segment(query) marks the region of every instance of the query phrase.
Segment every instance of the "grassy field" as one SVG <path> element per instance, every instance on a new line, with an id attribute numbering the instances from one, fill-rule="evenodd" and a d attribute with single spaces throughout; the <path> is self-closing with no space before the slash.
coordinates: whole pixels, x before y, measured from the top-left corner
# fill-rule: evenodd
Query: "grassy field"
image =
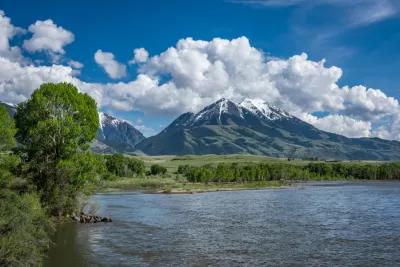
<path id="1" fill-rule="evenodd" d="M 179 165 L 184 165 L 186 164 L 194 166 L 199 166 L 208 164 L 231 163 L 263 163 L 284 162 L 288 162 L 287 158 L 276 158 L 256 155 L 236 154 L 230 155 L 199 155 L 177 156 L 144 156 L 138 157 L 144 161 L 146 166 L 149 166 L 153 164 L 159 164 L 167 168 L 169 173 L 175 173 Z M 294 164 L 305 164 L 310 161 L 298 160 L 292 160 L 291 163 Z"/>
<path id="2" fill-rule="evenodd" d="M 146 169 L 149 169 L 152 164 L 158 164 L 167 168 L 167 173 L 163 176 L 151 176 L 131 178 L 120 178 L 113 181 L 108 181 L 103 184 L 100 190 L 104 192 L 117 191 L 139 190 L 155 192 L 176 193 L 183 193 L 228 190 L 251 189 L 286 186 L 290 184 L 288 181 L 270 181 L 256 182 L 234 183 L 220 183 L 216 184 L 211 183 L 207 184 L 201 183 L 188 183 L 185 178 L 177 174 L 177 170 L 180 165 L 202 166 L 208 164 L 231 163 L 245 164 L 246 163 L 288 163 L 296 165 L 304 165 L 311 161 L 298 159 L 289 161 L 287 158 L 276 158 L 254 155 L 207 155 L 195 156 L 191 155 L 185 156 L 139 156 L 145 163 Z"/>

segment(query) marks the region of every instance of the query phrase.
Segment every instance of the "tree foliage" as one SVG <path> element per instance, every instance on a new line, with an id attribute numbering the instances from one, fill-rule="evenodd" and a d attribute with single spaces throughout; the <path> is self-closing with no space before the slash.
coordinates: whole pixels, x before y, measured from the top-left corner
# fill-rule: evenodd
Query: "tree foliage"
<path id="1" fill-rule="evenodd" d="M 60 203 L 65 203 L 65 199 L 69 197 L 73 198 L 75 194 L 70 195 L 71 192 L 79 190 L 80 186 L 70 182 L 72 178 L 60 173 L 58 169 L 60 163 L 73 157 L 77 152 L 86 150 L 90 141 L 94 138 L 99 126 L 99 121 L 95 101 L 86 94 L 79 93 L 76 87 L 67 83 L 52 84 L 48 83 L 43 85 L 33 93 L 30 99 L 18 106 L 16 115 L 17 139 L 21 145 L 21 154 L 23 158 L 29 165 L 29 176 L 41 194 L 42 202 L 48 205 L 52 215 L 59 215 L 69 211 Z"/>
<path id="2" fill-rule="evenodd" d="M 9 115 L 5 107 L 4 106 L 0 106 L 0 151 L 3 151 L 8 150 L 14 147 L 16 143 L 14 137 L 16 133 L 16 130 L 14 121 Z"/>
<path id="3" fill-rule="evenodd" d="M 279 163 L 259 164 L 225 164 L 197 166 L 184 165 L 178 166 L 178 173 L 183 174 L 189 182 L 234 182 L 257 181 L 286 180 L 307 180 L 348 179 L 383 180 L 400 180 L 400 163 L 386 163 L 382 164 L 362 163 L 311 163 L 304 165 L 299 165 Z"/>
<path id="4" fill-rule="evenodd" d="M 50 229 L 48 219 L 44 209 L 42 207 L 39 198 L 35 192 L 31 192 L 26 189 L 22 190 L 18 183 L 24 182 L 22 178 L 17 177 L 21 162 L 19 156 L 9 153 L 0 153 L 0 266 L 40 266 L 42 262 L 44 252 L 47 248 L 49 244 L 48 232 Z M 0 140 L 0 143 L 4 149 L 4 144 L 14 144 L 13 134 L 10 134 L 9 138 Z M 0 120 L 0 128 L 8 127 L 12 127 L 13 124 L 6 120 Z"/>
<path id="5" fill-rule="evenodd" d="M 111 174 L 121 177 L 129 177 L 140 176 L 144 175 L 145 170 L 145 166 L 143 161 L 132 157 L 126 157 L 121 154 L 114 154 L 110 156 L 105 156 L 105 158 L 107 169 Z"/>

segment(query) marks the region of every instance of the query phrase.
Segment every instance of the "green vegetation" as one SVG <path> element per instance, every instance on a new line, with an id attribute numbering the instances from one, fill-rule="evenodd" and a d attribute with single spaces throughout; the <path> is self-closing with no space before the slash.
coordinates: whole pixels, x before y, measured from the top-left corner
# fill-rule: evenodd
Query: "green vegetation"
<path id="1" fill-rule="evenodd" d="M 0 266 L 40 266 L 45 252 L 49 246 L 49 237 L 55 217 L 60 218 L 76 210 L 79 197 L 90 192 L 99 181 L 104 179 L 103 175 L 108 172 L 103 162 L 103 158 L 87 152 L 88 144 L 95 136 L 99 125 L 95 101 L 87 95 L 79 93 L 76 87 L 62 82 L 61 84 L 45 84 L 33 93 L 31 98 L 18 106 L 15 122 L 1 106 L 0 109 Z M 13 135 L 17 137 L 18 145 L 15 149 L 16 141 Z"/>
<path id="2" fill-rule="evenodd" d="M 88 143 L 94 138 L 99 127 L 99 120 L 95 101 L 86 94 L 79 93 L 75 86 L 65 83 L 58 84 L 44 84 L 34 92 L 29 100 L 19 105 L 15 116 L 17 129 L 17 141 L 21 144 L 20 153 L 28 168 L 29 177 L 39 192 L 43 203 L 48 207 L 50 214 L 59 216 L 72 212 L 72 203 L 86 182 L 84 179 L 80 180 L 76 177 L 67 176 L 59 171 L 66 161 L 74 160 L 75 154 L 80 151 L 85 151 L 88 147 Z M 79 176 L 80 179 L 86 176 Z"/>
<path id="3" fill-rule="evenodd" d="M 8 113 L 4 113 L 2 107 L 0 107 L 0 127 L 2 130 L 6 127 L 5 131 L 1 132 L 0 147 L 0 266 L 36 266 L 41 264 L 42 256 L 43 252 L 47 249 L 49 242 L 47 234 L 50 228 L 50 224 L 36 192 L 32 191 L 23 179 L 19 176 L 21 165 L 20 158 L 16 155 L 4 151 L 11 148 L 15 142 L 13 135 L 15 132 L 15 127 L 12 119 L 8 117 Z"/>
<path id="4" fill-rule="evenodd" d="M 115 154 L 113 155 L 108 155 L 104 156 L 105 164 L 109 173 L 115 175 L 119 177 L 128 177 L 143 176 L 145 172 L 145 166 L 143 161 L 130 157 L 125 157 L 121 154 Z"/>
<path id="5" fill-rule="evenodd" d="M 151 164 L 150 170 L 150 174 L 153 175 L 165 175 L 167 172 L 167 168 L 158 164 L 153 164 L 152 166 Z"/>
<path id="6" fill-rule="evenodd" d="M 15 138 L 14 138 L 16 131 L 14 120 L 10 117 L 5 107 L 0 105 L 0 151 L 3 151 L 8 150 L 15 146 Z"/>
<path id="7" fill-rule="evenodd" d="M 183 175 L 189 182 L 198 182 L 207 183 L 211 182 L 222 183 L 263 181 L 292 180 L 305 180 L 350 179 L 377 180 L 400 180 L 400 163 L 386 163 L 382 164 L 364 163 L 320 163 L 309 163 L 305 165 L 297 165 L 286 163 L 269 163 L 247 164 L 236 164 L 238 163 L 227 164 L 221 163 L 215 166 L 210 164 L 202 166 L 198 166 L 182 165 L 178 167 L 178 173 Z"/>

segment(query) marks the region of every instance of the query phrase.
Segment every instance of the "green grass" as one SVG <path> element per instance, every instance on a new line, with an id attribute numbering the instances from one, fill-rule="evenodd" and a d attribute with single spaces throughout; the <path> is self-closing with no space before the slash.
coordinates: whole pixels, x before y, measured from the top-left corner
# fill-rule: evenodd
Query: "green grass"
<path id="1" fill-rule="evenodd" d="M 275 158 L 264 156 L 253 155 L 239 154 L 234 154 L 230 155 L 199 155 L 177 156 L 140 156 L 139 158 L 145 162 L 146 168 L 153 164 L 159 164 L 167 168 L 169 173 L 175 173 L 179 165 L 184 165 L 186 164 L 194 166 L 199 166 L 207 164 L 230 163 L 262 163 L 283 162 L 287 162 L 287 158 Z M 309 161 L 298 160 L 293 161 L 289 161 L 293 164 L 305 164 Z"/>

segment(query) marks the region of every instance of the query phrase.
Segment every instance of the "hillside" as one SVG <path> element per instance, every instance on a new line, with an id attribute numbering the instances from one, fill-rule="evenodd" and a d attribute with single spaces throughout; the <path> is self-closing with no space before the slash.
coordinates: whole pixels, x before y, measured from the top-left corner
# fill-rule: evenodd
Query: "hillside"
<path id="1" fill-rule="evenodd" d="M 158 135 L 148 138 L 139 143 L 136 148 L 149 155 L 222 154 L 234 154 L 241 153 L 279 157 L 316 158 L 324 159 L 375 160 L 389 160 L 400 159 L 400 142 L 385 140 L 377 138 L 349 138 L 320 130 L 282 110 L 263 102 L 251 100 L 246 100 L 238 104 L 226 99 L 221 99 L 197 113 L 185 113 L 180 116 Z"/>

